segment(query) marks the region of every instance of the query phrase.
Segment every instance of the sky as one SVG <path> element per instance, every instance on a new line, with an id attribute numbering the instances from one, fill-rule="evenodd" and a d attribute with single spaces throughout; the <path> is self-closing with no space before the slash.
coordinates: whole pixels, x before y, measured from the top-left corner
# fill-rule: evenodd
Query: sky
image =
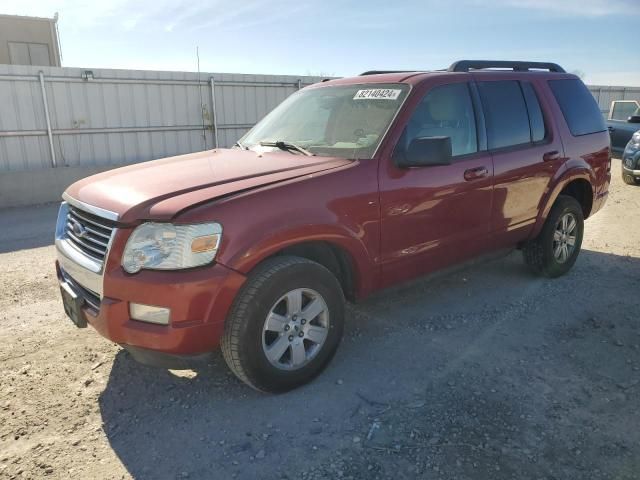
<path id="1" fill-rule="evenodd" d="M 443 68 L 460 59 L 507 59 L 557 62 L 568 71 L 580 74 L 588 84 L 640 86 L 640 0 L 410 0 L 404 1 L 268 0 L 1 0 L 0 13 L 51 17 L 58 11 L 63 61 L 63 66 L 78 67 L 197 71 L 196 46 L 199 50 L 201 71 L 208 72 L 340 76 L 350 76 L 372 69 L 402 69 L 423 70 Z"/>

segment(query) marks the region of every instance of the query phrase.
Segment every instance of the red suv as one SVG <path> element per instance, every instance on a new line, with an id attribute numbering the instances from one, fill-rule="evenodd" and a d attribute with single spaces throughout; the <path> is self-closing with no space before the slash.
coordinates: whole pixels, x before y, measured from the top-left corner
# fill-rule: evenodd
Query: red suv
<path id="1" fill-rule="evenodd" d="M 293 94 L 248 132 L 233 148 L 201 152 L 124 167 L 83 179 L 66 189 L 56 230 L 57 268 L 65 310 L 78 327 L 90 324 L 102 335 L 126 348 L 139 361 L 176 368 L 219 347 L 234 374 L 257 390 L 285 391 L 309 381 L 325 367 L 338 347 L 343 332 L 344 299 L 358 300 L 378 290 L 499 249 L 519 248 L 534 272 L 554 278 L 567 272 L 577 259 L 583 236 L 583 221 L 604 205 L 610 181 L 610 139 L 596 102 L 580 79 L 552 63 L 457 61 L 448 70 L 428 72 L 369 72 L 357 77 L 321 82 Z"/>

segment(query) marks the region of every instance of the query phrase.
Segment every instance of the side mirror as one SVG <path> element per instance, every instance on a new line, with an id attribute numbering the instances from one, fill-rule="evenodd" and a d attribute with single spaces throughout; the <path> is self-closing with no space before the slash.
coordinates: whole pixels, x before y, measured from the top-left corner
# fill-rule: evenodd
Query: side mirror
<path id="1" fill-rule="evenodd" d="M 447 165 L 451 163 L 452 157 L 451 137 L 435 136 L 433 137 L 422 137 L 413 139 L 404 153 L 403 158 L 398 159 L 398 166 L 402 168 L 443 165 Z"/>
<path id="2" fill-rule="evenodd" d="M 627 121 L 629 123 L 640 123 L 640 115 L 633 115 L 629 117 Z"/>

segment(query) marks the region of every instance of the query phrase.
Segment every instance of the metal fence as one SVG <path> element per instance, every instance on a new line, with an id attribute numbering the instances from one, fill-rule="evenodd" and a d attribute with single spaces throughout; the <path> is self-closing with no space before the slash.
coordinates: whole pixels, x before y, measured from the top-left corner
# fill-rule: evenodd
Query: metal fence
<path id="1" fill-rule="evenodd" d="M 0 65 L 0 171 L 21 171 L 63 166 L 106 167 L 142 161 L 212 148 L 230 146 L 261 118 L 289 95 L 303 86 L 320 81 L 321 77 L 198 73 L 65 68 Z M 607 113 L 612 99 L 640 99 L 640 87 L 590 86 L 590 90 L 598 102 L 603 113 Z"/>
<path id="2" fill-rule="evenodd" d="M 619 100 L 635 100 L 640 101 L 640 87 L 605 86 L 588 86 L 589 89 L 596 100 L 597 101 L 601 111 L 605 117 L 608 116 L 611 104 L 612 101 Z"/>
<path id="3" fill-rule="evenodd" d="M 321 77 L 172 72 L 64 68 L 0 65 L 0 171 L 14 171 L 66 166 L 99 166 L 120 165 L 212 148 L 230 146 L 261 118 L 288 96 L 303 86 L 320 81 Z"/>

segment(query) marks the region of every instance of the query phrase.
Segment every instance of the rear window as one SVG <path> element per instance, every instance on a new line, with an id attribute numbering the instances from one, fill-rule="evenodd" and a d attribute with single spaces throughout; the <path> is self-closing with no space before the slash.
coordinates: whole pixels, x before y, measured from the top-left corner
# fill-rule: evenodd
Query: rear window
<path id="1" fill-rule="evenodd" d="M 487 125 L 488 145 L 489 149 L 493 149 L 529 143 L 531 139 L 530 123 L 527 109 L 521 88 L 518 81 L 493 81 L 491 82 L 479 82 L 478 85 Z"/>
<path id="2" fill-rule="evenodd" d="M 572 135 L 578 136 L 605 131 L 606 128 L 603 117 L 595 100 L 583 82 L 577 79 L 563 79 L 559 80 L 550 80 L 549 85 L 558 103 Z"/>

